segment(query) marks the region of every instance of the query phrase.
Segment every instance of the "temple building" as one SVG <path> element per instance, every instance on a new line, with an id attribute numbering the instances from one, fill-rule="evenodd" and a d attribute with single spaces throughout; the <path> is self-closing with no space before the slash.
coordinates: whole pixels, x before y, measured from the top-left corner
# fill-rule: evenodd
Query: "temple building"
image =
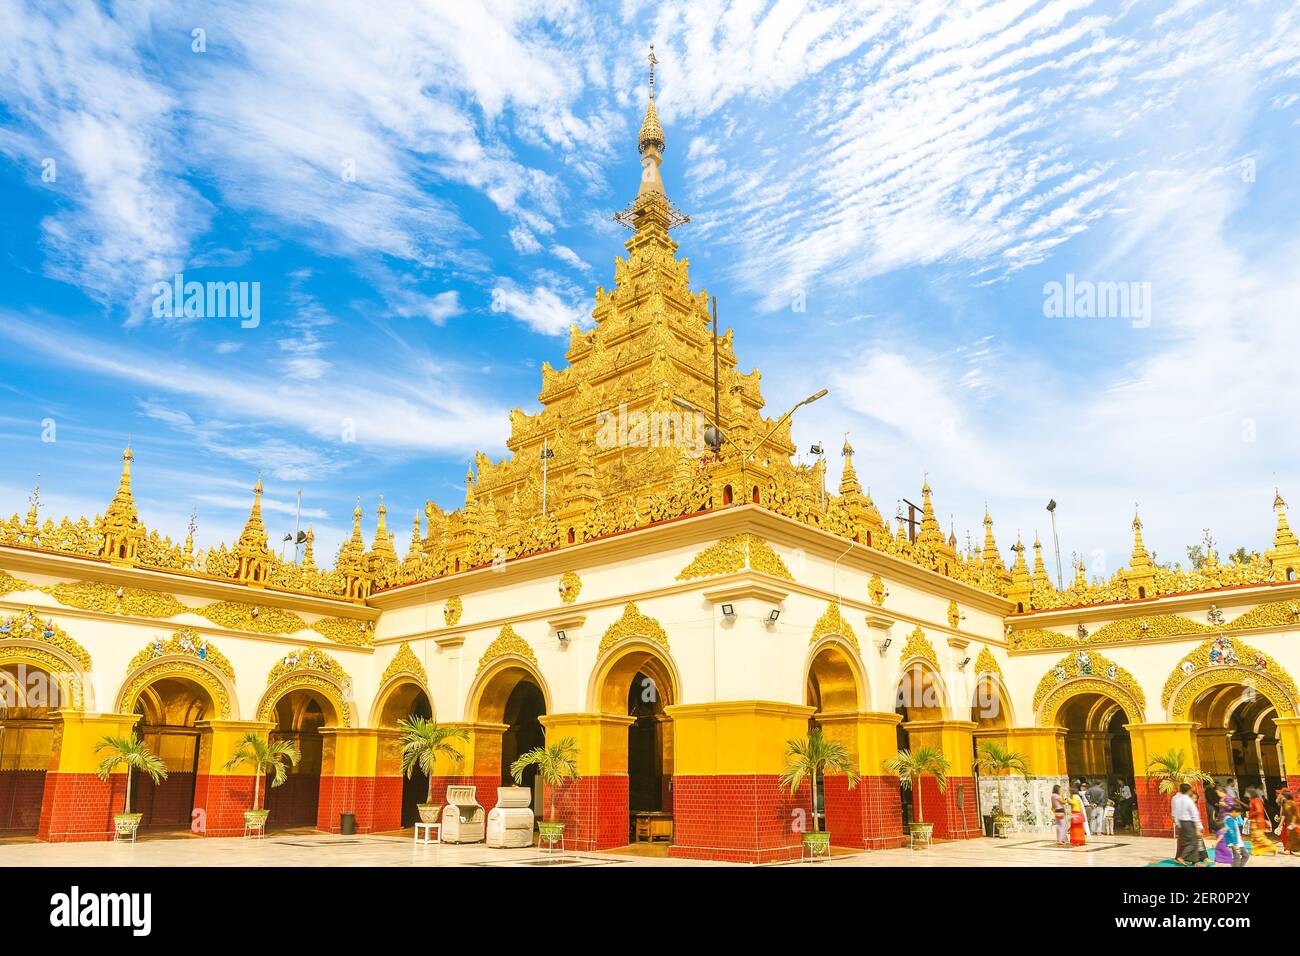
<path id="1" fill-rule="evenodd" d="M 1277 494 L 1275 538 L 1258 554 L 1226 560 L 1212 550 L 1192 569 L 1154 563 L 1135 515 L 1129 565 L 1101 581 L 1078 567 L 1067 589 L 1054 585 L 1038 545 L 1011 544 L 1008 567 L 987 513 L 982 545 L 964 550 L 941 528 L 927 479 L 917 521 L 883 519 L 860 477 L 872 467 L 845 442 L 838 491 L 827 490 L 822 465 L 796 464 L 789 416 L 766 413 L 759 371 L 741 372 L 731 330 L 718 334 L 707 291 L 694 291 L 673 230 L 687 219 L 668 199 L 660 172 L 668 144 L 655 107 L 652 65 L 649 101 L 637 140 L 643 173 L 635 199 L 617 218 L 631 230 L 610 289 L 596 289 L 591 329 L 572 328 L 564 369 L 543 365 L 538 411 L 513 410 L 506 457 L 477 456 L 460 509 L 448 513 L 429 502 L 400 554 L 381 502 L 371 536 L 360 503 L 332 568 L 318 564 L 310 533 L 302 560 L 282 561 L 269 546 L 256 484 L 245 529 L 233 546 L 197 551 L 141 524 L 133 496 L 149 469 L 126 449 L 118 488 L 101 517 L 43 519 L 36 495 L 27 513 L 0 523 L 0 835 L 32 834 L 46 841 L 109 840 L 127 777 L 98 778 L 97 740 L 136 731 L 171 771 L 159 785 L 137 775 L 132 794 L 146 831 L 187 830 L 210 837 L 239 836 L 254 787 L 249 768 L 226 769 L 235 741 L 250 729 L 296 742 L 304 756 L 285 785 L 268 791 L 271 826 L 337 829 L 343 812 L 365 833 L 410 826 L 429 781 L 400 774 L 397 721 L 415 713 L 466 729 L 462 761 L 439 764 L 434 784 L 471 783 L 488 809 L 520 752 L 570 736 L 578 742 L 581 777 L 558 793 L 570 850 L 614 849 L 654 831 L 674 857 L 765 862 L 799 857 L 800 833 L 815 813 L 840 847 L 899 847 L 917 801 L 882 764 L 901 748 L 937 747 L 951 764 L 946 790 L 922 779 L 923 814 L 941 840 L 980 836 L 1000 782 L 973 769 L 978 744 L 993 739 L 1024 755 L 1032 776 L 1000 778 L 1018 830 L 1047 828 L 1051 786 L 1082 777 L 1129 783 L 1143 833 L 1169 833 L 1167 804 L 1146 772 L 1152 756 L 1183 749 L 1190 764 L 1248 785 L 1300 787 L 1300 545 Z M 832 774 L 819 794 L 781 789 L 787 742 L 814 728 L 845 745 L 862 777 L 856 788 Z"/>

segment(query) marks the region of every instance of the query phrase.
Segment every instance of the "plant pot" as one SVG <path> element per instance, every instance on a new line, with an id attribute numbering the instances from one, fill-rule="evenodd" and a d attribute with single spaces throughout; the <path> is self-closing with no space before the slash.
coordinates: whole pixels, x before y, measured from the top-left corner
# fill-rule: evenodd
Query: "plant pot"
<path id="1" fill-rule="evenodd" d="M 915 849 L 922 849 L 931 843 L 934 824 L 922 822 L 918 823 L 915 822 L 908 825 L 912 848 Z"/>
<path id="2" fill-rule="evenodd" d="M 559 840 L 563 834 L 565 827 L 565 822 L 553 822 L 543 821 L 538 823 L 538 829 L 541 839 L 549 843 L 553 843 Z"/>
<path id="3" fill-rule="evenodd" d="M 809 855 L 820 856 L 829 856 L 830 834 L 826 832 L 803 832 L 802 837 L 802 843 L 805 850 Z"/>
<path id="4" fill-rule="evenodd" d="M 264 829 L 266 821 L 269 815 L 269 809 L 252 809 L 244 811 L 244 819 L 246 827 L 253 829 Z"/>
<path id="5" fill-rule="evenodd" d="M 420 822 L 428 824 L 440 823 L 442 806 L 438 804 L 426 803 L 417 804 L 417 808 L 420 818 Z"/>
<path id="6" fill-rule="evenodd" d="M 996 814 L 992 816 L 994 832 L 994 836 L 998 838 L 1005 838 L 1008 830 L 1015 820 L 1010 814 Z"/>
<path id="7" fill-rule="evenodd" d="M 119 836 L 133 836 L 138 829 L 143 816 L 139 811 L 131 813 L 115 813 L 113 817 L 115 833 Z"/>

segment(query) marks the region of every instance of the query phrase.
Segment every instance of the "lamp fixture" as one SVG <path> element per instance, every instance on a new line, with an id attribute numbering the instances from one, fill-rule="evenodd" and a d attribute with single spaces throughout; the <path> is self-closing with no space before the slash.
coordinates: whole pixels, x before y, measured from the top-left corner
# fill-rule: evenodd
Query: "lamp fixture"
<path id="1" fill-rule="evenodd" d="M 881 656 L 885 655 L 892 643 L 892 638 L 884 637 L 876 641 L 876 645 Z"/>
<path id="2" fill-rule="evenodd" d="M 779 618 L 781 611 L 774 607 L 769 613 L 767 619 L 768 625 L 775 625 Z"/>
<path id="3" fill-rule="evenodd" d="M 810 446 L 810 454 L 820 457 L 824 455 L 824 448 L 822 444 L 817 443 Z"/>
<path id="4" fill-rule="evenodd" d="M 721 605 L 721 612 L 725 618 L 734 618 L 736 615 L 733 604 L 725 603 Z"/>
<path id="5" fill-rule="evenodd" d="M 959 669 L 965 669 L 969 664 L 971 660 L 971 656 L 967 656 L 961 661 L 959 665 Z"/>
<path id="6" fill-rule="evenodd" d="M 565 630 L 556 630 L 556 636 L 558 641 L 561 646 L 567 645 L 568 639 Z"/>

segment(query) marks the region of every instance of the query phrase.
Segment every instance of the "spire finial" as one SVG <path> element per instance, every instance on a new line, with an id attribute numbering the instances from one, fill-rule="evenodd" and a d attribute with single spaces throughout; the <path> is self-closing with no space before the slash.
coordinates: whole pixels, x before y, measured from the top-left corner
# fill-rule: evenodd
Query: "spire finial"
<path id="1" fill-rule="evenodd" d="M 655 79 L 654 74 L 655 66 L 658 62 L 654 52 L 654 44 L 650 42 L 649 47 L 648 61 L 649 63 L 649 96 L 652 101 L 654 97 L 654 83 Z"/>

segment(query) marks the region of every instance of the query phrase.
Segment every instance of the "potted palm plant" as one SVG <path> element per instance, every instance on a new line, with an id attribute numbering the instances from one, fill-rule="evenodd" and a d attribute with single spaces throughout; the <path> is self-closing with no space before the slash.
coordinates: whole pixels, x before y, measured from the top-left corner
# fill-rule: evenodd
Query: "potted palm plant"
<path id="1" fill-rule="evenodd" d="M 107 782 L 118 767 L 124 765 L 127 769 L 124 811 L 113 815 L 115 833 L 119 836 L 129 836 L 133 839 L 144 814 L 131 812 L 131 771 L 135 770 L 147 774 L 155 784 L 166 778 L 169 773 L 161 758 L 151 752 L 140 738 L 133 733 L 128 736 L 105 736 L 95 745 L 96 754 L 106 749 L 110 753 L 101 763 L 97 772 L 100 779 Z"/>
<path id="2" fill-rule="evenodd" d="M 995 741 L 989 740 L 981 743 L 974 765 L 977 770 L 994 774 L 997 788 L 997 804 L 993 809 L 992 816 L 995 836 L 1004 837 L 1008 827 L 1013 821 L 1013 816 L 1006 811 L 1006 805 L 1003 798 L 1002 777 L 1007 774 L 1016 774 L 1026 778 L 1030 775 L 1024 754 L 1012 751 Z"/>
<path id="3" fill-rule="evenodd" d="M 930 843 L 934 824 L 924 822 L 922 818 L 922 801 L 920 780 L 925 773 L 931 774 L 935 779 L 941 793 L 946 791 L 947 777 L 951 763 L 939 749 L 924 746 L 913 751 L 901 750 L 894 756 L 884 761 L 884 768 L 888 773 L 897 775 L 903 788 L 913 791 L 915 799 L 915 819 L 909 825 L 913 847 L 919 848 Z"/>
<path id="4" fill-rule="evenodd" d="M 428 777 L 428 788 L 425 802 L 417 805 L 421 823 L 438 823 L 442 806 L 434 803 L 433 791 L 435 766 L 439 756 L 447 758 L 458 764 L 463 760 L 462 752 L 450 744 L 451 740 L 468 741 L 468 732 L 463 728 L 440 725 L 433 720 L 416 715 L 398 721 L 398 728 L 403 732 L 401 758 L 401 769 L 409 780 L 417 766 Z"/>
<path id="5" fill-rule="evenodd" d="M 1170 749 L 1167 753 L 1152 756 L 1148 764 L 1147 776 L 1159 781 L 1159 792 L 1164 795 L 1171 795 L 1177 792 L 1181 784 L 1186 783 L 1203 794 L 1200 789 L 1204 784 L 1213 782 L 1213 776 L 1198 769 L 1187 767 L 1185 751 L 1181 749 Z"/>
<path id="6" fill-rule="evenodd" d="M 252 765 L 254 772 L 254 790 L 252 807 L 244 812 L 246 826 L 252 829 L 264 829 L 269 810 L 260 808 L 260 782 L 267 773 L 271 774 L 270 787 L 278 787 L 287 780 L 288 767 L 297 765 L 302 756 L 292 741 L 281 740 L 272 743 L 260 735 L 251 732 L 244 735 L 237 744 L 235 752 L 225 764 L 226 770 L 233 770 L 243 764 Z"/>
<path id="7" fill-rule="evenodd" d="M 825 739 L 820 728 L 815 728 L 806 738 L 788 740 L 786 754 L 788 762 L 780 777 L 781 785 L 788 788 L 792 795 L 796 793 L 805 779 L 809 780 L 812 794 L 812 831 L 802 833 L 802 842 L 811 856 L 829 854 L 830 833 L 821 831 L 817 811 L 817 797 L 825 774 L 829 772 L 844 775 L 850 790 L 856 786 L 860 778 L 853 765 L 853 761 L 843 744 Z"/>
<path id="8" fill-rule="evenodd" d="M 522 785 L 523 772 L 530 766 L 536 767 L 538 774 L 548 789 L 547 814 L 538 825 L 540 837 L 551 844 L 559 839 L 565 828 L 565 823 L 556 819 L 556 790 L 567 781 L 580 779 L 577 764 L 579 749 L 574 737 L 565 737 L 555 744 L 547 747 L 538 747 L 522 755 L 511 764 L 510 773 L 516 785 Z"/>

